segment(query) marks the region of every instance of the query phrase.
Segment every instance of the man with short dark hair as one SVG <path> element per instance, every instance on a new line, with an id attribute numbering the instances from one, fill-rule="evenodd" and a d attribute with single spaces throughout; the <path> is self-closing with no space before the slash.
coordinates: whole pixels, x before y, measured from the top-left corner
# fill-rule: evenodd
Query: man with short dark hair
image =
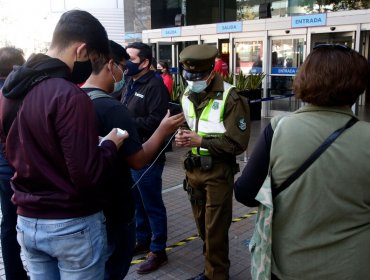
<path id="1" fill-rule="evenodd" d="M 22 280 L 27 279 L 27 274 L 24 268 L 20 255 L 20 247 L 17 241 L 16 225 L 17 221 L 16 206 L 11 202 L 11 198 L 14 193 L 10 185 L 10 178 L 13 176 L 14 172 L 5 157 L 2 144 L 0 144 L 0 196 L 2 217 L 1 220 L 1 247 L 6 279 L 11 280 Z M 0 48 L 0 90 L 2 87 L 6 78 L 12 70 L 14 65 L 23 65 L 25 61 L 22 50 L 12 47 Z"/>
<path id="2" fill-rule="evenodd" d="M 141 169 L 131 171 L 134 180 L 137 184 L 134 189 L 134 193 L 136 206 L 136 234 L 137 244 L 135 250 L 136 254 L 150 251 L 145 262 L 141 264 L 137 271 L 140 275 L 154 271 L 167 262 L 167 256 L 165 251 L 167 238 L 167 220 L 166 211 L 162 197 L 162 176 L 165 160 L 165 155 L 161 154 L 158 159 L 149 167 L 148 165 Z M 152 61 L 152 50 L 148 45 L 136 42 L 127 46 L 126 50 L 130 57 L 126 64 L 126 73 L 130 78 L 122 96 L 122 103 L 127 106 L 132 115 L 139 134 L 140 140 L 143 143 L 149 139 L 157 128 L 168 110 L 168 105 L 169 97 L 168 92 L 162 80 L 155 77 L 155 72 L 150 70 L 150 66 Z"/>
<path id="3" fill-rule="evenodd" d="M 1 89 L 3 85 L 6 78 L 13 69 L 13 66 L 18 65 L 23 65 L 25 61 L 23 51 L 14 47 L 2 47 L 4 48 L 0 48 L 0 62 L 1 60 L 0 67 L 0 89 Z"/>
<path id="4" fill-rule="evenodd" d="M 26 260 L 31 279 L 45 280 L 56 279 L 103 279 L 105 262 L 107 258 L 107 245 L 105 219 L 102 209 L 105 200 L 102 182 L 108 177 L 117 157 L 117 151 L 127 134 L 121 136 L 115 128 L 99 143 L 94 110 L 91 100 L 76 84 L 85 81 L 91 73 L 91 62 L 109 54 L 109 45 L 106 31 L 97 19 L 85 11 L 73 10 L 63 14 L 56 26 L 50 48 L 46 54 L 35 54 L 22 66 L 15 69 L 6 79 L 0 99 L 0 130 L 2 141 L 6 141 L 6 157 L 16 172 L 12 179 L 12 184 L 14 191 L 13 201 L 17 206 L 18 219 L 17 223 L 18 239 Z"/>
<path id="5" fill-rule="evenodd" d="M 126 106 L 125 106 L 111 96 L 113 93 L 119 90 L 125 80 L 124 74 L 126 62 L 129 58 L 124 48 L 113 41 L 109 41 L 111 50 L 109 59 L 104 60 L 104 65 L 100 61 L 93 64 L 93 70 L 92 74 L 86 82 L 83 87 L 93 101 L 96 112 L 98 126 L 100 135 L 105 134 L 113 128 L 118 127 L 127 131 L 130 136 L 126 141 L 119 154 L 117 163 L 114 167 L 113 172 L 110 178 L 104 185 L 109 188 L 110 198 L 104 209 L 104 212 L 107 219 L 107 225 L 108 243 L 112 253 L 106 264 L 105 279 L 120 280 L 124 278 L 129 268 L 135 245 L 135 221 L 134 217 L 135 207 L 131 189 L 134 184 L 131 177 L 130 171 L 130 167 L 136 169 L 141 168 L 150 161 L 161 147 L 165 137 L 176 130 L 184 121 L 182 114 L 170 117 L 167 116 L 161 123 L 159 127 L 149 139 L 142 145 L 136 130 L 135 125 Z"/>

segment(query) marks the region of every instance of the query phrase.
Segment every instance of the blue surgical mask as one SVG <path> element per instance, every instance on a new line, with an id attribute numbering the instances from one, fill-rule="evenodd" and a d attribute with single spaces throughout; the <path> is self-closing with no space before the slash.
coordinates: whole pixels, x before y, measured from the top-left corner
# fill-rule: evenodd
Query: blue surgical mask
<path id="1" fill-rule="evenodd" d="M 142 62 L 136 63 L 129 60 L 126 63 L 126 75 L 129 76 L 133 76 L 141 72 L 144 68 L 140 69 L 139 68 L 139 67 Z"/>
<path id="2" fill-rule="evenodd" d="M 118 64 L 117 66 L 115 63 L 115 65 L 122 73 L 122 79 L 120 81 L 116 81 L 115 77 L 114 76 L 112 72 L 112 76 L 115 82 L 114 85 L 114 91 L 112 92 L 116 92 L 121 91 L 125 83 L 124 74 L 124 73 L 121 68 L 120 68 Z"/>
<path id="3" fill-rule="evenodd" d="M 206 89 L 208 86 L 207 80 L 203 80 L 199 81 L 187 81 L 189 88 L 192 92 L 199 93 Z"/>
<path id="4" fill-rule="evenodd" d="M 124 76 L 121 80 L 121 81 L 115 83 L 114 86 L 114 92 L 116 92 L 121 91 L 125 84 L 125 81 Z"/>

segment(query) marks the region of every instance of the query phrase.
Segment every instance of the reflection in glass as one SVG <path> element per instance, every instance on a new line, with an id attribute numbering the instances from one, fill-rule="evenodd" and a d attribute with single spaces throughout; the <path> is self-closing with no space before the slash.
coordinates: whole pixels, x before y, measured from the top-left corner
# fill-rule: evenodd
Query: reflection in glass
<path id="1" fill-rule="evenodd" d="M 288 39 L 272 40 L 271 67 L 271 74 L 290 75 L 295 75 L 297 69 L 303 62 L 303 50 L 304 42 L 303 38 L 299 39 Z"/>
<path id="2" fill-rule="evenodd" d="M 164 45 L 160 44 L 159 47 L 159 57 L 156 59 L 159 61 L 163 61 L 168 63 L 168 65 L 172 65 L 172 49 L 171 45 Z"/>
<path id="3" fill-rule="evenodd" d="M 248 41 L 244 42 L 236 42 L 236 74 L 239 74 L 241 70 L 245 74 L 259 73 L 262 72 L 263 48 L 263 41 Z"/>
<path id="4" fill-rule="evenodd" d="M 349 10 L 368 9 L 370 8 L 370 1 L 368 0 L 359 1 L 345 0 L 330 1 L 314 0 L 270 0 L 271 6 L 271 17 L 282 17 L 298 15 L 305 14 L 320 13 Z M 237 20 L 251 20 L 259 18 L 259 5 L 266 2 L 265 1 L 249 0 L 236 0 L 237 10 Z"/>

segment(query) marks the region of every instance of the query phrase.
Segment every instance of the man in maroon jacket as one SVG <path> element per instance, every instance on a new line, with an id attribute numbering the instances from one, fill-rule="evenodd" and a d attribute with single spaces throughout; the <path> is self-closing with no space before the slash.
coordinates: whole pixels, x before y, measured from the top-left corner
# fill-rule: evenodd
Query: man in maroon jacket
<path id="1" fill-rule="evenodd" d="M 94 109 L 91 100 L 76 84 L 85 81 L 91 73 L 91 61 L 109 54 L 107 33 L 99 21 L 87 12 L 74 10 L 62 15 L 55 29 L 51 45 L 47 55 L 39 54 L 34 55 L 22 66 L 15 69 L 6 79 L 0 99 L 0 132 L 3 142 L 6 138 L 6 156 L 16 172 L 12 179 L 12 186 L 14 190 L 13 202 L 17 205 L 18 220 L 17 224 L 18 240 L 25 256 L 31 279 L 103 279 L 107 250 L 105 219 L 102 212 L 103 190 L 98 187 L 108 175 L 117 157 L 117 151 L 126 136 L 120 136 L 114 128 L 99 145 Z"/>

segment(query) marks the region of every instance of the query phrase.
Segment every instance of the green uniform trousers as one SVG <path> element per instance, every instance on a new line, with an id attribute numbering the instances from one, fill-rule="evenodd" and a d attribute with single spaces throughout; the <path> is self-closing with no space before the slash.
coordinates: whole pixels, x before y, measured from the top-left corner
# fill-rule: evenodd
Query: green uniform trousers
<path id="1" fill-rule="evenodd" d="M 187 180 L 190 187 L 197 190 L 193 193 L 196 195 L 195 200 L 191 198 L 192 209 L 199 234 L 204 243 L 203 249 L 203 253 L 205 257 L 205 276 L 213 280 L 224 280 L 229 278 L 229 271 L 230 265 L 229 256 L 229 244 L 228 233 L 232 218 L 232 204 L 234 177 L 234 166 L 228 162 L 218 162 L 213 164 L 213 168 L 208 171 L 204 171 L 198 168 L 186 172 Z M 203 193 L 203 199 L 199 197 L 199 193 Z"/>

